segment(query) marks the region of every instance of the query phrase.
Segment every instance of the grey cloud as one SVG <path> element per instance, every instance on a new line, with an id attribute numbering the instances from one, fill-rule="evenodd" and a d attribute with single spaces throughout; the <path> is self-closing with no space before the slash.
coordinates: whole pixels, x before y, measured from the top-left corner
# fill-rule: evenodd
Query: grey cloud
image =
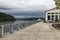
<path id="1" fill-rule="evenodd" d="M 28 16 L 29 15 L 29 16 L 42 16 L 43 15 L 43 13 L 41 14 L 40 11 L 44 11 L 50 8 L 52 8 L 55 7 L 54 1 L 53 0 L 0 0 L 0 12 L 5 12 L 11 14 L 11 15 L 20 15 L 21 16 L 22 15 L 22 18 L 23 16 L 25 17 L 25 16 Z M 37 12 L 39 12 L 38 15 Z M 24 15 L 26 15 L 24 16 Z M 51 2 L 51 3 L 50 3 Z"/>
<path id="2" fill-rule="evenodd" d="M 50 3 L 48 2 L 48 0 L 42 1 L 42 0 L 0 0 L 0 9 L 28 9 L 28 8 L 31 8 L 31 9 L 38 9 L 41 8 L 41 6 L 43 6 L 43 5 L 46 6 L 46 7 L 50 5 Z M 52 6 L 53 0 L 51 4 Z M 47 3 L 45 1 L 47 1 Z M 51 1 L 51 0 L 50 0 Z M 44 3 L 43 3 L 44 2 Z M 48 4 L 47 3 L 48 3 Z M 47 4 L 47 5 L 46 4 Z"/>

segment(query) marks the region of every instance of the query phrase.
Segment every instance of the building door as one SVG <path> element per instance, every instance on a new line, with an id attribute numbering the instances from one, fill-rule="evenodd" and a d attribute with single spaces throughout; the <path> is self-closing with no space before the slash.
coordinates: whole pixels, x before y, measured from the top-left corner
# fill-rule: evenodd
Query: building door
<path id="1" fill-rule="evenodd" d="M 59 22 L 60 20 L 60 14 L 59 16 Z"/>
<path id="2" fill-rule="evenodd" d="M 54 15 L 52 15 L 52 20 L 54 20 Z"/>
<path id="3" fill-rule="evenodd" d="M 55 21 L 58 21 L 58 15 L 55 15 Z"/>
<path id="4" fill-rule="evenodd" d="M 50 20 L 50 15 L 48 15 L 48 20 Z"/>

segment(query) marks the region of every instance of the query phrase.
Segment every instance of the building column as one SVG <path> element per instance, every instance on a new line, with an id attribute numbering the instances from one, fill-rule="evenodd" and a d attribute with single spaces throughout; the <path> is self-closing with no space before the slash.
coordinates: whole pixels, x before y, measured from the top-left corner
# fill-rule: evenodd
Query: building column
<path id="1" fill-rule="evenodd" d="M 58 15 L 58 21 L 59 19 L 59 13 Z"/>
<path id="2" fill-rule="evenodd" d="M 55 20 L 55 12 L 54 14 L 54 22 Z"/>
<path id="3" fill-rule="evenodd" d="M 59 22 L 60 20 L 60 14 L 59 16 Z"/>
<path id="4" fill-rule="evenodd" d="M 0 25 L 0 37 L 3 37 L 4 33 L 4 25 Z"/>
<path id="5" fill-rule="evenodd" d="M 52 15 L 50 13 L 50 21 L 52 21 Z"/>
<path id="6" fill-rule="evenodd" d="M 55 20 L 55 13 L 54 15 L 54 22 Z"/>
<path id="7" fill-rule="evenodd" d="M 46 23 L 48 20 L 48 16 L 46 12 L 45 19 Z"/>

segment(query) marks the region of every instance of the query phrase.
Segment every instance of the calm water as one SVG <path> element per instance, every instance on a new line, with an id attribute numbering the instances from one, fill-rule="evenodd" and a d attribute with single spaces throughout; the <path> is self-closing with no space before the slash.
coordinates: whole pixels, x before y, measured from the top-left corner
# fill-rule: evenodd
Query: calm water
<path id="1" fill-rule="evenodd" d="M 26 21 L 22 20 L 17 20 L 14 22 L 0 22 L 0 26 L 1 24 L 5 25 L 4 28 L 4 33 L 11 31 L 10 30 L 9 24 L 14 24 L 13 26 L 13 30 L 17 30 L 17 25 L 15 24 L 17 24 L 21 25 L 18 27 L 21 29 L 23 27 L 22 24 L 23 23 L 29 22 L 27 23 L 31 22 L 35 22 L 33 21 L 28 21 L 24 20 Z"/>
<path id="2" fill-rule="evenodd" d="M 4 25 L 11 24 L 23 23 L 29 22 L 33 22 L 33 21 L 21 20 L 17 20 L 13 22 L 0 22 L 0 25 Z"/>

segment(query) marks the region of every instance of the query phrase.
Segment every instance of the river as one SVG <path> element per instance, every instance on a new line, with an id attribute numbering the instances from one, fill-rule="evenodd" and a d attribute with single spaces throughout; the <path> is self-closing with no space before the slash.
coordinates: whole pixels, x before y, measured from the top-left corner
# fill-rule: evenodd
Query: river
<path id="1" fill-rule="evenodd" d="M 23 28 L 22 23 L 27 23 L 27 24 L 31 22 L 35 22 L 35 21 L 27 21 L 27 20 L 17 20 L 13 22 L 0 22 L 0 25 L 4 25 L 4 33 L 6 33 L 10 31 L 10 25 L 9 24 L 14 24 L 14 26 L 13 26 L 13 30 L 16 30 L 17 26 L 16 24 L 19 24 L 20 25 L 20 29 Z M 28 23 L 27 22 L 28 22 Z"/>

